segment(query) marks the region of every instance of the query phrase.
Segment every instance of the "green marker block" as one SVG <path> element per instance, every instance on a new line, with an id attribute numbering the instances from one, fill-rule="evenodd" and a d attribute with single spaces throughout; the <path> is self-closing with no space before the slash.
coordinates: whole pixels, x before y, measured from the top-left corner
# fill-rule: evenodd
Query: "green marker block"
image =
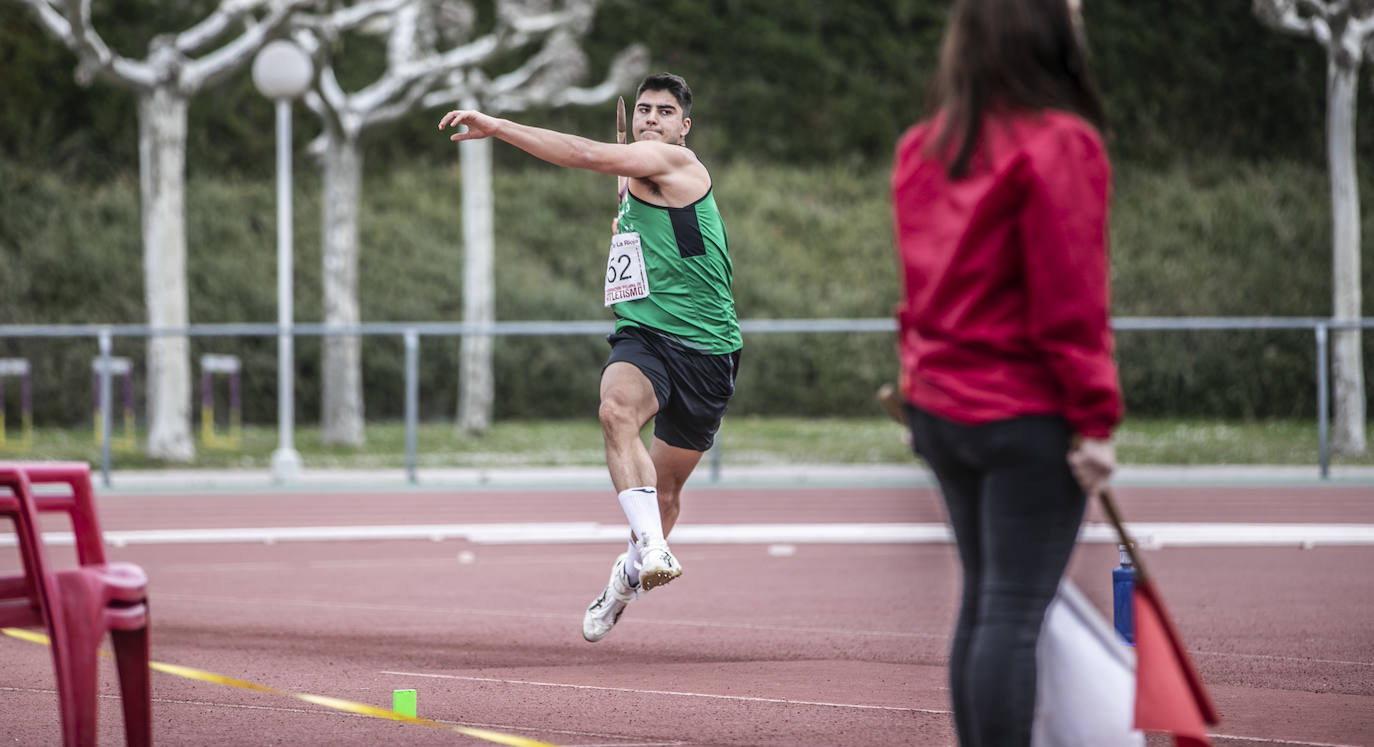
<path id="1" fill-rule="evenodd" d="M 417 717 L 417 691 L 414 689 L 398 689 L 393 691 L 393 712 L 412 717 Z"/>

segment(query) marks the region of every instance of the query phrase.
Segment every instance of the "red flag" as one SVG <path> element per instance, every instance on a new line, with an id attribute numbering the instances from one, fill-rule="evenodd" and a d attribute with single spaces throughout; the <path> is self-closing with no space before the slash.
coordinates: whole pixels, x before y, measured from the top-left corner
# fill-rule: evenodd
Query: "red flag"
<path id="1" fill-rule="evenodd" d="M 1142 730 L 1173 733 L 1178 747 L 1208 747 L 1209 743 L 1204 724 L 1218 724 L 1219 716 L 1175 629 L 1151 578 L 1136 578 L 1133 597 L 1137 664 L 1137 683 L 1135 713 L 1135 727 Z"/>

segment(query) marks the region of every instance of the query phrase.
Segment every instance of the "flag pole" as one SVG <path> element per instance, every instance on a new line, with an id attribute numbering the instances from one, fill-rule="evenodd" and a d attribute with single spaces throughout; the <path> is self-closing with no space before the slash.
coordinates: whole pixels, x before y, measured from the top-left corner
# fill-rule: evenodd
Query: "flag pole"
<path id="1" fill-rule="evenodd" d="M 1181 637 L 1164 607 L 1163 599 L 1142 564 L 1134 542 L 1128 534 L 1109 490 L 1105 488 L 1097 494 L 1109 519 L 1117 531 L 1134 567 L 1136 575 L 1134 583 L 1137 609 L 1142 605 L 1151 608 L 1159 634 L 1172 650 L 1169 654 L 1169 658 L 1191 695 L 1201 722 L 1207 724 L 1220 723 L 1220 716 L 1200 676 L 1189 658 Z M 1181 733 L 1176 726 L 1164 723 L 1141 724 L 1141 700 L 1137 694 L 1137 728 L 1174 733 L 1176 742 L 1182 744 Z M 1137 652 L 1137 673 L 1145 664 L 1148 647 L 1138 635 L 1136 640 Z M 1190 738 L 1190 743 L 1207 745 L 1206 736 L 1199 725 L 1199 734 Z M 1160 664 L 1159 654 L 1156 650 L 1152 658 L 1156 665 Z M 1138 674 L 1138 688 L 1141 681 Z"/>
<path id="2" fill-rule="evenodd" d="M 877 390 L 876 399 L 891 419 L 903 426 L 907 425 L 907 416 L 904 408 L 905 402 L 893 384 L 885 383 Z"/>
<path id="3" fill-rule="evenodd" d="M 1136 549 L 1136 544 L 1127 531 L 1121 519 L 1110 490 L 1105 487 L 1097 494 L 1110 522 L 1117 532 L 1134 568 L 1137 582 L 1141 582 L 1148 578 L 1148 574 Z"/>

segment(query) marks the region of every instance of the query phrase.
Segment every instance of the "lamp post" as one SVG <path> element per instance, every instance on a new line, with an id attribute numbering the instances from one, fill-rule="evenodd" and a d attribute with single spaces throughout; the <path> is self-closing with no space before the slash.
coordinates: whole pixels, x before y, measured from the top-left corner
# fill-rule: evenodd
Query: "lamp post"
<path id="1" fill-rule="evenodd" d="M 300 457 L 294 446 L 294 380 L 292 268 L 291 133 L 291 102 L 307 91 L 313 77 L 313 66 L 308 55 L 295 44 L 286 40 L 277 40 L 265 45 L 257 55 L 252 66 L 252 78 L 260 93 L 274 102 L 276 114 L 277 195 L 277 270 L 279 345 L 278 377 L 279 395 L 279 445 L 270 458 L 273 481 L 285 482 L 298 476 L 301 469 Z"/>

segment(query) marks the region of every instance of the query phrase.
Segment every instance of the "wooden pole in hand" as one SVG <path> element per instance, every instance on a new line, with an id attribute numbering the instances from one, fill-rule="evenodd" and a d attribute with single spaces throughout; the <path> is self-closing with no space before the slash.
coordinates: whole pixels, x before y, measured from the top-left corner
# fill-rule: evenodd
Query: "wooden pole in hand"
<path id="1" fill-rule="evenodd" d="M 617 142 L 620 144 L 627 144 L 627 128 L 625 102 L 623 96 L 618 98 L 616 121 Z M 623 199 L 628 187 L 628 179 L 622 175 L 617 178 L 617 191 L 619 199 Z"/>
<path id="2" fill-rule="evenodd" d="M 1137 584 L 1147 579 L 1147 573 L 1136 550 L 1135 542 L 1128 534 L 1121 519 L 1110 490 L 1103 488 L 1098 496 L 1110 522 L 1118 533 L 1122 544 L 1125 548 L 1134 567 Z"/>
<path id="3" fill-rule="evenodd" d="M 617 144 L 627 144 L 626 115 L 624 99 L 622 95 L 618 100 L 616 118 L 616 132 Z M 613 233 L 620 233 L 618 222 L 620 205 L 623 201 L 628 189 L 628 178 L 623 176 L 617 176 L 617 215 L 613 222 Z"/>

